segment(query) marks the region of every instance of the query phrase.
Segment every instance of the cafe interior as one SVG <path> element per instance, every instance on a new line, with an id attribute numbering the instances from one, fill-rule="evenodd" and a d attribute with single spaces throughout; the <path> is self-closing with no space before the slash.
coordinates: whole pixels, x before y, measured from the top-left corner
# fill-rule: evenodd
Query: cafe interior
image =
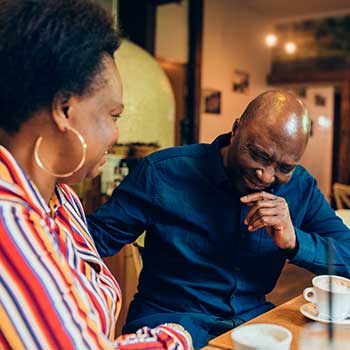
<path id="1" fill-rule="evenodd" d="M 306 2 L 302 1 L 248 0 L 243 2 L 234 0 L 149 0 L 137 1 L 137 6 L 130 0 L 99 0 L 115 17 L 125 39 L 116 56 L 116 61 L 121 72 L 125 93 L 123 118 L 120 122 L 121 135 L 108 159 L 100 177 L 80 184 L 77 188 L 87 211 L 91 212 L 108 199 L 114 189 L 142 157 L 163 148 L 198 143 L 210 143 L 218 135 L 230 130 L 235 119 L 239 117 L 250 100 L 263 91 L 271 89 L 285 89 L 293 91 L 306 103 L 312 118 L 312 134 L 301 163 L 316 179 L 323 194 L 345 223 L 350 227 L 350 4 L 350 0 L 326 1 L 317 0 Z M 118 327 L 119 332 L 123 325 L 129 304 L 137 288 L 137 279 L 142 266 L 143 237 L 136 242 L 126 247 L 114 257 L 106 258 L 108 265 L 118 278 L 124 292 L 124 303 Z M 313 274 L 295 266 L 286 264 L 284 271 L 275 289 L 268 297 L 275 305 L 280 305 L 298 295 L 310 284 Z"/>
<path id="2" fill-rule="evenodd" d="M 264 91 L 280 89 L 292 91 L 308 106 L 312 122 L 309 143 L 300 163 L 314 176 L 323 195 L 345 224 L 350 228 L 350 0 L 243 0 L 95 0 L 111 13 L 123 35 L 124 40 L 114 56 L 123 81 L 125 109 L 119 122 L 120 137 L 108 155 L 100 175 L 92 180 L 85 180 L 75 187 L 88 215 L 110 198 L 114 190 L 144 157 L 164 148 L 201 143 L 211 143 L 219 135 L 231 131 L 234 120 L 240 116 L 250 101 Z M 317 322 L 311 310 L 300 311 L 305 302 L 303 291 L 312 285 L 314 274 L 287 262 L 275 288 L 266 298 L 277 307 L 248 322 L 248 325 L 265 324 L 283 326 L 280 330 L 266 328 L 266 332 L 281 332 L 280 336 L 288 342 L 272 349 L 331 349 L 331 347 L 311 347 L 306 340 L 312 337 L 314 330 L 307 327 L 315 323 L 326 325 L 333 322 Z M 123 297 L 123 304 L 117 326 L 117 334 L 121 334 L 130 303 L 137 289 L 138 277 L 142 268 L 142 255 L 145 239 L 143 234 L 136 242 L 127 245 L 116 255 L 104 259 L 121 286 Z M 204 349 L 263 349 L 239 342 L 245 333 L 234 335 L 230 331 L 210 341 Z M 341 349 L 350 349 L 350 336 L 345 335 L 347 346 Z M 350 316 L 341 323 L 350 328 Z M 252 337 L 258 330 L 252 329 L 247 331 Z M 282 333 L 287 328 L 287 335 Z"/>

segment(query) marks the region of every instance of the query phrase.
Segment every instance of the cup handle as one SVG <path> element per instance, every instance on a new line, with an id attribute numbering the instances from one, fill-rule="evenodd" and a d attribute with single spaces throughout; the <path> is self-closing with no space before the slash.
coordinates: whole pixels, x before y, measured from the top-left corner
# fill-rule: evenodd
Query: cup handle
<path id="1" fill-rule="evenodd" d="M 313 287 L 308 287 L 310 288 L 306 288 L 303 292 L 303 295 L 304 299 L 315 304 L 316 302 L 316 297 Z"/>

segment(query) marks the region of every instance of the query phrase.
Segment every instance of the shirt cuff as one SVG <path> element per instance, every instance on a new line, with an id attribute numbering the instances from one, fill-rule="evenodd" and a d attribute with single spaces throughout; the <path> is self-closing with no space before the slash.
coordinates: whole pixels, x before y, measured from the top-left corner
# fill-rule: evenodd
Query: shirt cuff
<path id="1" fill-rule="evenodd" d="M 291 260 L 295 257 L 299 250 L 299 243 L 297 237 L 296 240 L 296 247 L 292 249 L 282 249 L 282 250 L 285 255 L 286 256 L 287 260 Z"/>
<path id="2" fill-rule="evenodd" d="M 299 246 L 298 250 L 294 257 L 288 259 L 291 263 L 296 264 L 300 264 L 302 265 L 306 263 L 310 263 L 314 261 L 316 248 L 315 242 L 312 235 L 313 234 L 307 233 L 297 228 L 295 228 L 296 237 L 298 242 Z"/>

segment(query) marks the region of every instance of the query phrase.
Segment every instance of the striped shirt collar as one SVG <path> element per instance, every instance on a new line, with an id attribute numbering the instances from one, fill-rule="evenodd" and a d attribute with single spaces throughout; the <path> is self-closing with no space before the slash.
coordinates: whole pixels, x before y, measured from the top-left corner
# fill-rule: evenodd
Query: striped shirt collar
<path id="1" fill-rule="evenodd" d="M 64 204 L 65 199 L 64 198 L 57 186 L 48 206 L 35 184 L 31 180 L 12 155 L 5 147 L 0 145 L 0 187 L 4 188 L 9 192 L 15 195 L 24 201 L 29 202 L 31 206 L 37 210 L 43 215 L 50 215 L 50 213 L 55 213 L 60 206 Z"/>

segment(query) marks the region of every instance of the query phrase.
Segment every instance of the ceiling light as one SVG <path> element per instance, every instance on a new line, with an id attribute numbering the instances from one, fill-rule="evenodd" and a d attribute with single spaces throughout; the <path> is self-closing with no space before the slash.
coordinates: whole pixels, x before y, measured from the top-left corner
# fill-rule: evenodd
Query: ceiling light
<path id="1" fill-rule="evenodd" d="M 270 34 L 266 35 L 265 39 L 265 43 L 268 47 L 272 47 L 276 46 L 278 40 L 276 35 L 274 34 Z"/>
<path id="2" fill-rule="evenodd" d="M 286 53 L 291 55 L 295 53 L 297 48 L 296 44 L 292 42 L 287 42 L 284 47 L 286 52 Z"/>

